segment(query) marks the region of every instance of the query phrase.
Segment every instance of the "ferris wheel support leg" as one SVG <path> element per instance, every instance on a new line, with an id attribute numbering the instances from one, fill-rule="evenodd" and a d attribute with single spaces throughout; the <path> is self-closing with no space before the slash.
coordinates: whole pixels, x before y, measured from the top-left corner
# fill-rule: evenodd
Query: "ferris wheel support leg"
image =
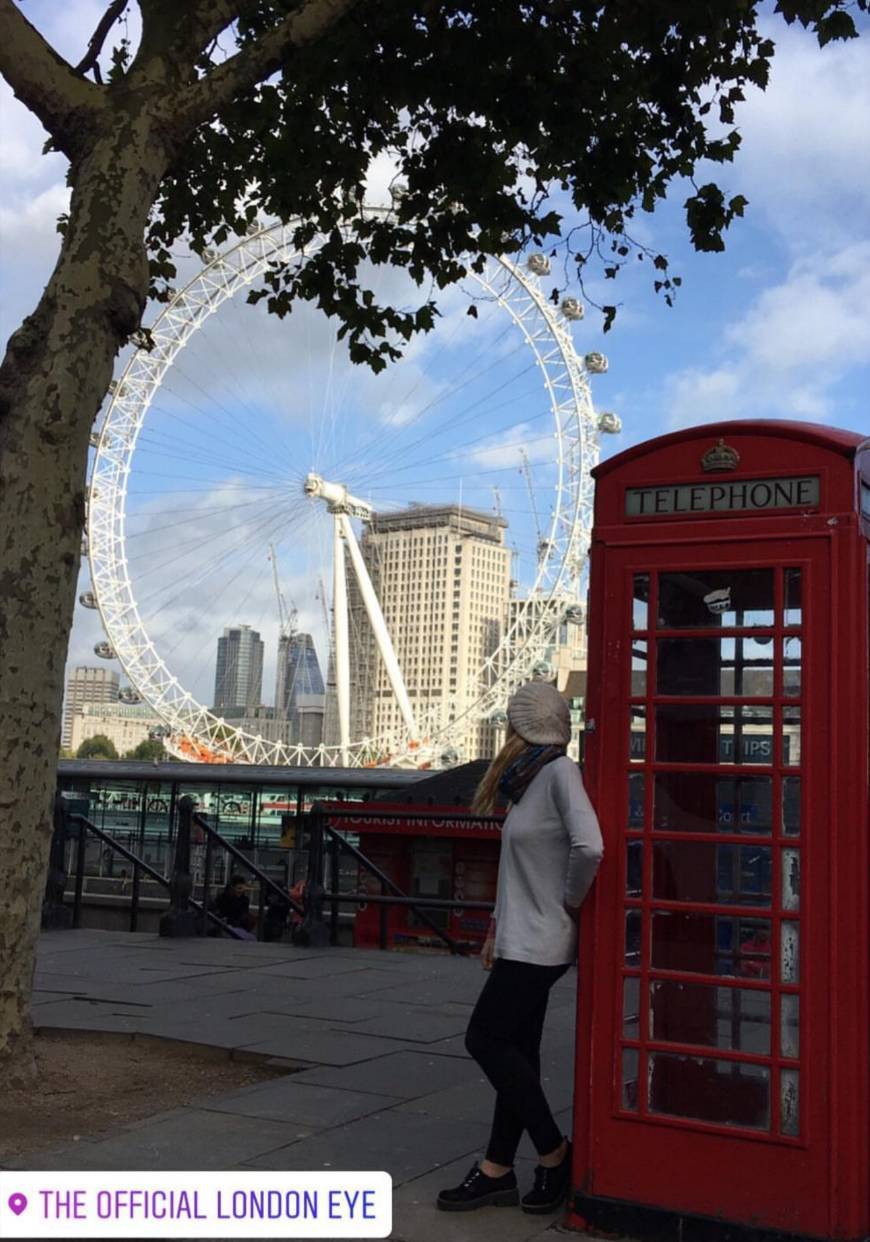
<path id="1" fill-rule="evenodd" d="M 342 528 L 368 616 L 397 702 L 411 739 L 416 741 L 418 734 L 417 725 L 397 658 L 382 611 L 349 520 L 345 513 L 337 516 Z"/>
<path id="2" fill-rule="evenodd" d="M 334 548 L 333 565 L 334 569 L 333 602 L 335 641 L 335 663 L 340 744 L 342 765 L 346 767 L 349 763 L 350 725 L 350 688 L 349 663 L 348 621 L 344 539 L 340 517 L 336 516 L 334 520 Z"/>

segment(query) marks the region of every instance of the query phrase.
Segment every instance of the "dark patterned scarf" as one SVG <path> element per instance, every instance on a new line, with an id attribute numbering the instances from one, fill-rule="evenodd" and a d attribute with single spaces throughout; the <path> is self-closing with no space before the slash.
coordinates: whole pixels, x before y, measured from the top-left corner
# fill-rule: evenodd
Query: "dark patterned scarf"
<path id="1" fill-rule="evenodd" d="M 507 767 L 499 782 L 499 790 L 514 804 L 518 803 L 534 778 L 547 764 L 566 754 L 566 746 L 555 744 L 549 745 L 531 745 L 511 764 Z"/>

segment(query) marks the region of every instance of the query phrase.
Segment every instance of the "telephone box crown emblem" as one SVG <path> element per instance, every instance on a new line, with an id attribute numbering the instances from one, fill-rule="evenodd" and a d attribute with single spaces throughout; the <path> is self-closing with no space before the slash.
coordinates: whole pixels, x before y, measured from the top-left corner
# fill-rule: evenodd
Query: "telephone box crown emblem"
<path id="1" fill-rule="evenodd" d="M 701 458 L 702 469 L 706 472 L 734 471 L 740 463 L 740 455 L 736 449 L 725 444 L 724 440 L 720 438 L 715 446 L 708 450 Z"/>

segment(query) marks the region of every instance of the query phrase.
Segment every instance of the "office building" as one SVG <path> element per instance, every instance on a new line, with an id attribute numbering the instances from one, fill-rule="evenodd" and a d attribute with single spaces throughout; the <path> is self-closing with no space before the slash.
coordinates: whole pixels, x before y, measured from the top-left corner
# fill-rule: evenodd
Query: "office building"
<path id="1" fill-rule="evenodd" d="M 75 709 L 71 718 L 70 748 L 74 754 L 83 741 L 98 735 L 106 736 L 114 745 L 120 758 L 149 737 L 150 731 L 157 726 L 165 726 L 165 722 L 147 704 L 125 705 L 117 702 L 111 703 L 86 703 Z"/>
<path id="2" fill-rule="evenodd" d="M 313 639 L 310 633 L 296 632 L 288 636 L 282 636 L 279 640 L 275 703 L 276 711 L 293 720 L 299 696 L 323 695 L 326 691 Z"/>
<path id="3" fill-rule="evenodd" d="M 451 504 L 440 506 L 415 505 L 394 514 L 374 514 L 366 524 L 360 547 L 389 629 L 411 703 L 423 733 L 461 716 L 482 693 L 480 671 L 487 657 L 496 651 L 503 635 L 510 593 L 511 553 L 503 541 L 507 522 L 501 517 Z M 350 617 L 351 739 L 402 737 L 404 726 L 353 573 L 348 574 L 348 593 Z M 460 728 L 457 747 L 463 760 L 492 755 L 496 733 L 489 725 L 472 720 Z"/>
<path id="4" fill-rule="evenodd" d="M 262 703 L 262 680 L 264 645 L 258 632 L 246 624 L 224 628 L 223 636 L 218 639 L 214 699 L 214 710 L 220 714 L 228 709 L 242 709 L 251 712 Z"/>
<path id="5" fill-rule="evenodd" d="M 119 673 L 105 666 L 95 667 L 78 666 L 72 670 L 67 680 L 66 693 L 62 721 L 61 746 L 70 750 L 72 743 L 72 732 L 73 714 L 86 704 L 95 704 L 118 703 Z"/>

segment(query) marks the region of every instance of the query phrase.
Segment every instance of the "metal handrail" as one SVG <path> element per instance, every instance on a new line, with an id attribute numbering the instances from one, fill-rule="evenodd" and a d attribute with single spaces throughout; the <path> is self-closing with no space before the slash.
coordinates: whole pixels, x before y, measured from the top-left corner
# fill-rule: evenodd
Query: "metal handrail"
<path id="1" fill-rule="evenodd" d="M 248 869 L 258 880 L 261 886 L 270 889 L 287 902 L 292 910 L 300 916 L 304 915 L 303 907 L 289 894 L 288 890 L 263 871 L 217 830 L 209 824 L 201 814 L 194 811 L 192 815 L 192 821 L 208 834 L 210 840 L 215 841 L 224 849 L 242 866 Z M 204 871 L 204 885 L 208 882 L 208 873 Z"/>
<path id="2" fill-rule="evenodd" d="M 135 931 L 138 917 L 139 894 L 139 871 L 143 872 L 167 890 L 171 891 L 171 880 L 155 869 L 147 862 L 81 814 L 74 813 L 67 817 L 69 822 L 78 828 L 78 840 L 72 926 L 79 929 L 84 885 L 85 850 L 84 845 L 86 832 L 90 832 L 134 867 L 133 892 L 131 896 L 131 931 Z M 197 912 L 204 915 L 235 938 L 234 929 L 215 913 L 206 909 L 204 904 L 191 897 L 188 902 Z"/>

